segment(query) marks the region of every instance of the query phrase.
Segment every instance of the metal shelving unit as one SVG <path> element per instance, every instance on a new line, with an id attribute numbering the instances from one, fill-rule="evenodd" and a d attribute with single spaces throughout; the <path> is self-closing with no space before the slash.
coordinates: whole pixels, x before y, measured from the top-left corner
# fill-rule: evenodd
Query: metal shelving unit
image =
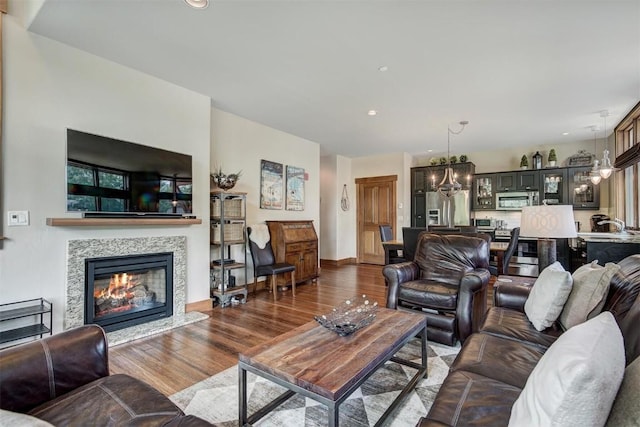
<path id="1" fill-rule="evenodd" d="M 0 322 L 6 322 L 16 320 L 16 325 L 13 325 L 8 329 L 0 331 L 0 344 L 3 344 L 35 336 L 41 337 L 46 334 L 52 335 L 52 304 L 43 298 L 38 298 L 8 303 L 0 304 Z M 17 319 L 24 319 L 29 324 L 22 326 L 23 322 Z"/>
<path id="2" fill-rule="evenodd" d="M 210 262 L 210 292 L 213 306 L 219 305 L 225 307 L 235 302 L 245 303 L 248 295 L 246 253 L 246 193 L 236 192 L 227 192 L 220 190 L 213 190 L 210 195 L 211 209 L 211 223 L 210 242 L 214 249 L 217 258 Z M 241 247 L 241 259 L 232 259 L 232 247 Z M 245 270 L 242 279 L 243 284 L 238 282 L 239 278 L 231 274 L 237 270 Z"/>

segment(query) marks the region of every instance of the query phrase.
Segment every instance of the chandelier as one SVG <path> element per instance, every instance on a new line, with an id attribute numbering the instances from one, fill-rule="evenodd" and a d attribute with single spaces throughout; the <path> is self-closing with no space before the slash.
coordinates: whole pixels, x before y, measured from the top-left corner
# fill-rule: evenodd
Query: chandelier
<path id="1" fill-rule="evenodd" d="M 447 164 L 442 181 L 438 185 L 437 190 L 439 194 L 447 198 L 450 198 L 456 194 L 462 189 L 462 185 L 458 182 L 451 166 L 450 153 L 450 138 L 451 134 L 457 135 L 461 133 L 469 122 L 467 121 L 460 121 L 461 128 L 457 131 L 453 131 L 448 125 L 447 152 Z"/>
<path id="2" fill-rule="evenodd" d="M 606 179 L 610 177 L 614 169 L 611 163 L 609 156 L 609 150 L 607 149 L 608 143 L 606 128 L 606 118 L 609 114 L 608 110 L 603 110 L 600 115 L 604 120 L 604 143 L 603 158 L 600 164 L 599 174 L 602 178 Z"/>
<path id="3" fill-rule="evenodd" d="M 599 169 L 599 161 L 594 157 L 593 166 L 589 174 L 589 178 L 594 185 L 598 185 L 602 178 L 601 173 Z M 593 125 L 591 129 L 594 135 L 594 154 L 597 150 L 596 134 L 598 127 Z"/>

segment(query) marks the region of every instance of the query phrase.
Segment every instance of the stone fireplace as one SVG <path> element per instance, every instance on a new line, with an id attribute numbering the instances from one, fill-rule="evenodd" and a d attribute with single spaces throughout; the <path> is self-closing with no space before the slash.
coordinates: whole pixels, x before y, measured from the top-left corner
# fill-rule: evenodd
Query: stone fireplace
<path id="1" fill-rule="evenodd" d="M 206 315 L 196 312 L 185 313 L 186 293 L 186 236 L 69 240 L 67 247 L 67 291 L 64 324 L 65 330 L 88 323 L 100 323 L 107 331 L 110 345 L 122 343 L 204 319 Z M 114 327 L 113 319 L 125 312 L 123 324 Z M 87 291 L 89 275 L 94 275 L 93 290 Z M 166 282 L 172 283 L 169 290 Z"/>

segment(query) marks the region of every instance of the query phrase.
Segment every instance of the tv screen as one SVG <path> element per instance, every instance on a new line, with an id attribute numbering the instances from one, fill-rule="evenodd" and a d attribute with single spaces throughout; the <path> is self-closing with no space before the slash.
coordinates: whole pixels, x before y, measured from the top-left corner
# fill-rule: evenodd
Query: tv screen
<path id="1" fill-rule="evenodd" d="M 66 173 L 67 195 L 67 210 L 117 215 L 130 213 L 175 216 L 192 213 L 192 156 L 157 148 L 96 135 L 67 128 L 67 156 Z"/>

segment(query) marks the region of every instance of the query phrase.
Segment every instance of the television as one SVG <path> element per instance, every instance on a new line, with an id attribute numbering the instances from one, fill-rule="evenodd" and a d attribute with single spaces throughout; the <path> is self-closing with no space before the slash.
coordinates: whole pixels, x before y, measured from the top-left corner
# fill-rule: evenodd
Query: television
<path id="1" fill-rule="evenodd" d="M 104 217 L 157 216 L 161 217 L 188 216 L 192 213 L 192 156 L 184 154 L 71 129 L 67 129 L 66 171 L 67 201 L 67 212 L 81 211 L 85 217 Z"/>

